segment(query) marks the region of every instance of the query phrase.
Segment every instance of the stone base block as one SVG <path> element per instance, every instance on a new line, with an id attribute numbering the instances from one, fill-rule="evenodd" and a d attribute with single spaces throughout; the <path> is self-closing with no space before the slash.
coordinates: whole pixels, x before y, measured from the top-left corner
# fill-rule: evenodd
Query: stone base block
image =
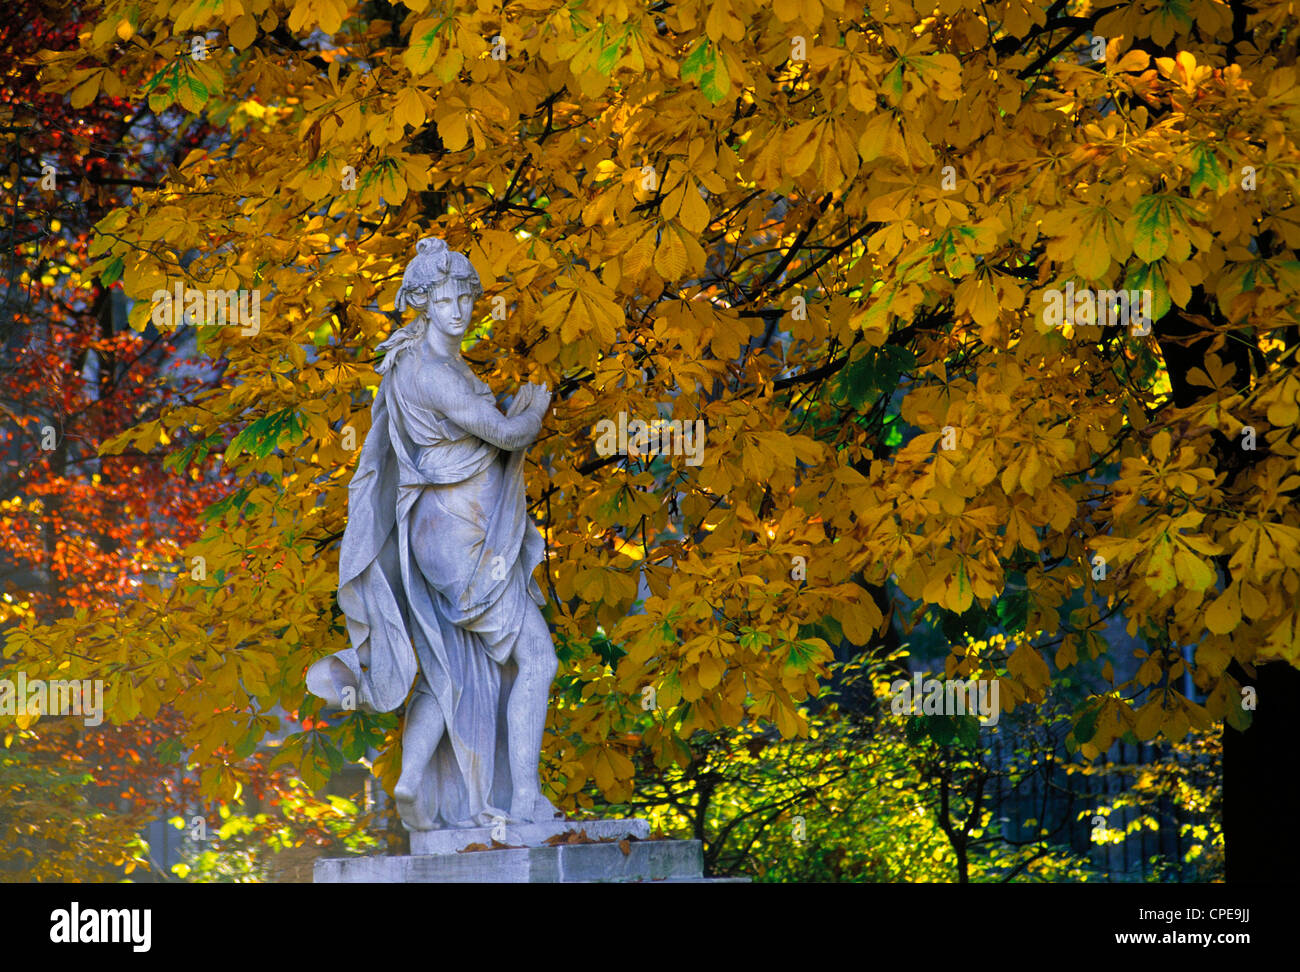
<path id="1" fill-rule="evenodd" d="M 432 855 L 322 859 L 315 862 L 315 883 L 491 883 L 702 882 L 702 852 L 699 840 L 634 840 L 629 842 L 625 853 L 618 843 L 567 844 Z"/>
<path id="2" fill-rule="evenodd" d="M 650 829 L 648 821 L 640 819 L 597 819 L 593 820 L 557 820 L 518 825 L 507 824 L 501 829 L 489 828 L 446 829 L 430 831 L 414 831 L 410 832 L 411 852 L 413 856 L 454 854 L 473 844 L 492 845 L 494 831 L 499 843 L 529 847 L 544 845 L 547 839 L 560 834 L 583 831 L 592 840 L 620 840 L 627 837 L 645 840 L 649 837 Z"/>

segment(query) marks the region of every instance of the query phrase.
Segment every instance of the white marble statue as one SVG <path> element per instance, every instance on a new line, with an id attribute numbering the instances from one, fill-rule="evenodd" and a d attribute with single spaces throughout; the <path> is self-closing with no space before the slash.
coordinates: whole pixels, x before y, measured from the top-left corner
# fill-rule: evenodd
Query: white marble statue
<path id="1" fill-rule="evenodd" d="M 349 514 L 341 549 L 338 599 L 347 621 L 351 647 L 315 663 L 307 672 L 307 688 L 330 703 L 378 712 L 393 711 L 409 698 L 403 731 L 402 770 L 394 795 L 404 825 L 413 831 L 551 820 L 559 814 L 540 792 L 538 767 L 549 692 L 557 664 L 551 636 L 539 608 L 545 601 L 531 574 L 543 557 L 543 538 L 527 515 L 523 468 L 526 447 L 537 438 L 551 395 L 545 385 L 525 384 L 503 415 L 490 389 L 474 375 L 461 356 L 461 344 L 482 286 L 469 260 L 438 238 L 421 239 L 395 299 L 398 312 L 413 307 L 417 317 L 382 343 L 381 381 L 372 409 L 372 425 L 349 488 Z"/>

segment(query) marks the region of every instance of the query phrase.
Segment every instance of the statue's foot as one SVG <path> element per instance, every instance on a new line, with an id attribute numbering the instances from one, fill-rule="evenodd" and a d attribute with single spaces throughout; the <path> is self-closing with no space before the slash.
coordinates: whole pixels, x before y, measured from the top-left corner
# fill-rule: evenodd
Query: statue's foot
<path id="1" fill-rule="evenodd" d="M 534 820 L 538 822 L 545 822 L 564 818 L 564 814 L 548 799 L 539 793 L 535 802 L 534 811 Z"/>
<path id="2" fill-rule="evenodd" d="M 512 819 L 511 815 L 504 811 L 494 807 L 488 806 L 478 816 L 480 826 L 496 828 L 500 823 L 512 823 L 517 822 Z"/>
<path id="3" fill-rule="evenodd" d="M 400 817 L 407 830 L 424 831 L 435 829 L 433 821 L 420 811 L 416 787 L 408 781 L 400 779 L 394 791 L 394 799 Z"/>
<path id="4" fill-rule="evenodd" d="M 529 823 L 550 821 L 562 817 L 560 811 L 545 797 L 536 789 L 526 791 L 517 791 L 513 794 L 511 808 L 511 816 L 521 822 Z"/>
<path id="5" fill-rule="evenodd" d="M 534 821 L 534 814 L 539 793 L 535 790 L 515 790 L 512 797 L 510 812 L 511 817 L 522 823 L 530 823 Z"/>

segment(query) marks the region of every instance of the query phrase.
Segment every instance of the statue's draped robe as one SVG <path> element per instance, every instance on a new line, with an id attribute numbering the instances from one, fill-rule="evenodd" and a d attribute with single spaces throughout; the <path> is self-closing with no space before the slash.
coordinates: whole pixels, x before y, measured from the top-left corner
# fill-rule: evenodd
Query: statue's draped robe
<path id="1" fill-rule="evenodd" d="M 317 662 L 307 672 L 308 690 L 336 705 L 345 704 L 344 691 L 350 688 L 356 708 L 382 713 L 399 707 L 413 687 L 433 697 L 446 725 L 419 797 L 437 827 L 479 825 L 511 804 L 511 787 L 505 712 L 517 668 L 510 656 L 522 628 L 528 597 L 540 606 L 545 602 L 531 574 L 544 555 L 543 538 L 527 515 L 523 473 L 524 451 L 505 453 L 460 428 L 433 408 L 428 384 L 439 379 L 420 347 L 406 349 L 382 380 L 371 410 L 372 425 L 349 488 L 348 521 L 342 543 L 338 598 L 353 646 Z M 476 391 L 496 406 L 490 390 L 479 382 Z"/>

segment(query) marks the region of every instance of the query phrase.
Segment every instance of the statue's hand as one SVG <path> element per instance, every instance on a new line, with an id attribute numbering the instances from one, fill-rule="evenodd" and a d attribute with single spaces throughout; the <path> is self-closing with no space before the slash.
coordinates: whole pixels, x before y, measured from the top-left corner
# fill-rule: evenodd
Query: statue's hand
<path id="1" fill-rule="evenodd" d="M 530 390 L 531 400 L 527 403 L 528 407 L 540 416 L 545 415 L 551 401 L 551 392 L 547 385 L 543 383 L 529 383 L 520 391 Z"/>
<path id="2" fill-rule="evenodd" d="M 529 410 L 533 401 L 536 389 L 532 384 L 521 385 L 515 395 L 508 410 L 509 415 L 519 415 Z"/>

